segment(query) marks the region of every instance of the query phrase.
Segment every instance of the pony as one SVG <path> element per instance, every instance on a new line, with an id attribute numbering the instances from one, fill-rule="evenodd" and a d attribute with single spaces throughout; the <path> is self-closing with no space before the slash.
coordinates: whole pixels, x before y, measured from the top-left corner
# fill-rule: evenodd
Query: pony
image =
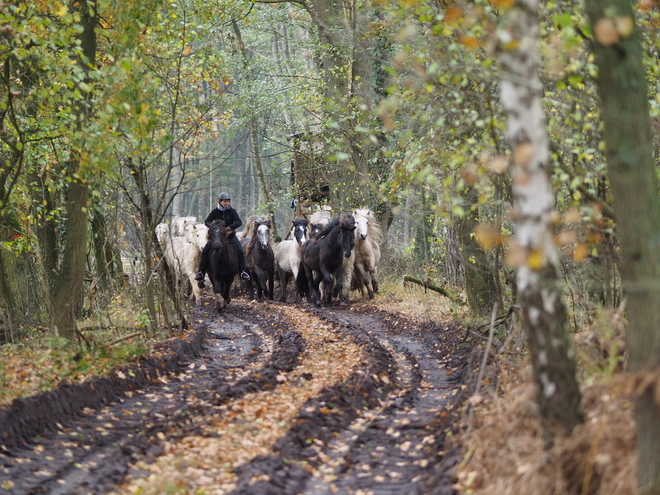
<path id="1" fill-rule="evenodd" d="M 187 224 L 188 225 L 195 225 L 197 222 L 197 218 L 193 216 L 182 216 L 174 215 L 171 222 L 172 228 L 171 232 L 173 237 L 184 237 Z"/>
<path id="2" fill-rule="evenodd" d="M 257 227 L 267 222 L 270 222 L 270 220 L 267 216 L 263 215 L 250 215 L 247 220 L 244 230 L 235 233 L 239 240 L 247 238 L 251 238 L 255 236 Z"/>
<path id="3" fill-rule="evenodd" d="M 310 239 L 315 238 L 319 233 L 328 223 L 332 217 L 329 211 L 325 210 L 320 210 L 313 213 L 309 219 L 310 233 Z"/>
<path id="4" fill-rule="evenodd" d="M 251 296 L 253 293 L 253 280 L 256 285 L 256 292 L 257 300 L 261 301 L 265 297 L 273 301 L 274 277 L 275 266 L 274 257 L 274 253 L 271 244 L 270 220 L 266 217 L 262 217 L 256 220 L 256 235 L 240 239 L 245 251 L 246 264 L 252 278 L 246 282 Z"/>
<path id="5" fill-rule="evenodd" d="M 194 279 L 201 257 L 201 252 L 196 245 L 186 241 L 183 237 L 175 237 L 171 236 L 170 229 L 167 224 L 162 223 L 157 225 L 155 231 L 157 240 L 162 247 L 165 261 L 173 273 L 175 278 L 175 282 L 177 286 L 185 285 L 184 289 L 187 294 L 192 293 L 193 298 L 197 306 L 201 305 L 201 297 L 198 285 Z"/>
<path id="6" fill-rule="evenodd" d="M 208 240 L 208 227 L 204 224 L 187 224 L 185 227 L 185 237 L 186 241 L 191 243 L 195 245 L 202 251 Z"/>
<path id="7" fill-rule="evenodd" d="M 212 285 L 216 300 L 216 310 L 220 313 L 224 312 L 227 306 L 231 302 L 230 293 L 231 287 L 235 277 L 239 272 L 238 251 L 228 242 L 226 230 L 226 225 L 224 221 L 217 219 L 210 224 L 208 231 L 208 236 L 209 240 L 212 244 L 212 248 L 209 254 L 209 260 L 207 272 Z"/>
<path id="8" fill-rule="evenodd" d="M 325 304 L 330 306 L 334 290 L 339 297 L 341 306 L 345 306 L 347 302 L 347 291 L 343 290 L 344 259 L 351 257 L 355 242 L 355 221 L 352 214 L 343 214 L 338 217 L 331 219 L 325 227 L 321 230 L 316 238 L 304 245 L 301 251 L 301 265 L 296 282 L 296 286 L 301 296 L 305 296 L 318 307 L 321 303 L 320 284 L 324 280 L 325 288 Z"/>
<path id="9" fill-rule="evenodd" d="M 307 240 L 307 231 L 309 223 L 306 218 L 302 217 L 293 220 L 293 226 L 291 232 L 293 239 L 284 240 L 278 244 L 275 253 L 275 260 L 279 278 L 281 291 L 280 302 L 286 302 L 286 288 L 289 280 L 292 275 L 294 282 L 297 278 L 301 258 L 300 255 L 301 248 Z"/>
<path id="10" fill-rule="evenodd" d="M 379 290 L 377 278 L 377 267 L 381 256 L 379 244 L 382 238 L 382 232 L 373 212 L 369 209 L 354 209 L 353 214 L 356 225 L 355 237 L 356 237 L 354 252 L 355 252 L 354 269 L 354 287 L 361 292 L 364 298 L 366 290 L 369 299 L 373 299 L 375 294 Z"/>

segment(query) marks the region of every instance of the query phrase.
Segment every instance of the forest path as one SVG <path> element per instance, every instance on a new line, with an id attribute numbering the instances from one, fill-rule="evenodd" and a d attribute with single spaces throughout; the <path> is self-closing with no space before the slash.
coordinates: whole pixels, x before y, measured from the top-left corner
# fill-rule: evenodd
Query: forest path
<path id="1" fill-rule="evenodd" d="M 203 352 L 178 361 L 177 369 L 157 373 L 139 388 L 120 391 L 112 401 L 97 407 L 86 407 L 67 422 L 57 422 L 51 431 L 0 449 L 0 485 L 9 494 L 166 493 L 292 494 L 296 493 L 453 494 L 450 477 L 457 456 L 445 452 L 445 433 L 451 426 L 469 351 L 458 339 L 457 329 L 416 321 L 369 303 L 354 303 L 348 308 L 316 308 L 306 305 L 250 302 L 235 298 L 224 315 L 217 315 L 210 306 L 194 311 L 193 320 L 204 337 Z"/>

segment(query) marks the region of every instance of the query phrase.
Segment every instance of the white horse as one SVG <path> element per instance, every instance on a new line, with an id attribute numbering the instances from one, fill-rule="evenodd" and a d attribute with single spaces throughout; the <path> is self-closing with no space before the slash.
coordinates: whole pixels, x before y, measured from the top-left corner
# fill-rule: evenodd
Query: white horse
<path id="1" fill-rule="evenodd" d="M 185 240 L 190 243 L 195 245 L 202 251 L 204 247 L 208 241 L 208 227 L 204 224 L 187 224 L 185 228 Z"/>
<path id="2" fill-rule="evenodd" d="M 321 231 L 332 218 L 330 211 L 326 210 L 319 210 L 312 214 L 309 220 L 310 235 L 310 239 L 315 238 L 317 234 Z"/>
<path id="3" fill-rule="evenodd" d="M 356 239 L 354 251 L 355 255 L 354 266 L 354 287 L 362 292 L 363 298 L 366 291 L 370 300 L 374 298 L 374 293 L 378 292 L 377 269 L 381 254 L 379 244 L 382 238 L 382 232 L 373 212 L 369 209 L 357 209 L 352 212 L 357 226 L 355 233 Z"/>
<path id="4" fill-rule="evenodd" d="M 199 287 L 194 278 L 197 272 L 201 256 L 201 252 L 195 244 L 186 241 L 184 237 L 175 237 L 171 236 L 169 227 L 165 224 L 159 224 L 156 228 L 156 236 L 163 249 L 165 260 L 170 267 L 176 278 L 177 287 L 183 284 L 187 286 L 189 281 L 195 303 L 198 307 L 201 303 Z"/>
<path id="5" fill-rule="evenodd" d="M 280 302 L 286 302 L 286 286 L 292 275 L 295 281 L 297 277 L 301 259 L 300 252 L 302 246 L 307 240 L 308 219 L 304 218 L 293 219 L 293 227 L 291 233 L 293 238 L 279 243 L 275 252 L 275 257 L 276 267 L 279 275 L 281 292 Z"/>

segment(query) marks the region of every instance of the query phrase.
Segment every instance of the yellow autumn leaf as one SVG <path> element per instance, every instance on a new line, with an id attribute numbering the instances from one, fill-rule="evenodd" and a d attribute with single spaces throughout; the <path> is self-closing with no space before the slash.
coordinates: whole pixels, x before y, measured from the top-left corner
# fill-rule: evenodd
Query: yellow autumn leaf
<path id="1" fill-rule="evenodd" d="M 514 0 L 491 0 L 491 4 L 495 7 L 502 9 L 507 9 L 511 8 L 514 4 Z"/>
<path id="2" fill-rule="evenodd" d="M 615 24 L 618 32 L 620 36 L 624 38 L 628 38 L 632 33 L 634 25 L 632 18 L 628 16 L 619 16 L 615 18 Z"/>
<path id="3" fill-rule="evenodd" d="M 536 271 L 540 270 L 543 266 L 545 262 L 545 255 L 543 249 L 536 249 L 529 253 L 527 260 L 527 264 L 531 269 Z"/>
<path id="4" fill-rule="evenodd" d="M 472 36 L 462 36 L 459 40 L 460 43 L 470 49 L 474 49 L 478 47 L 479 43 L 479 41 L 476 37 Z"/>
<path id="5" fill-rule="evenodd" d="M 495 157 L 488 163 L 487 167 L 488 165 L 489 170 L 497 174 L 502 174 L 506 172 L 510 163 L 508 161 L 505 155 L 499 155 Z"/>
<path id="6" fill-rule="evenodd" d="M 583 243 L 579 243 L 575 248 L 573 256 L 574 261 L 579 262 L 580 262 L 584 261 L 587 257 L 588 253 L 588 249 L 587 245 Z"/>
<path id="7" fill-rule="evenodd" d="M 603 18 L 597 22 L 594 28 L 594 36 L 597 42 L 603 46 L 606 47 L 612 46 L 618 42 L 620 37 L 615 21 L 610 18 Z"/>
<path id="8" fill-rule="evenodd" d="M 513 153 L 513 162 L 515 166 L 523 168 L 527 167 L 531 161 L 534 155 L 534 146 L 530 143 L 523 143 L 516 147 Z"/>
<path id="9" fill-rule="evenodd" d="M 61 3 L 60 4 L 56 4 L 53 9 L 54 14 L 60 17 L 64 16 L 67 12 L 67 8 L 65 4 Z"/>
<path id="10" fill-rule="evenodd" d="M 505 238 L 494 226 L 480 222 L 475 228 L 475 233 L 479 244 L 485 249 L 489 249 L 502 244 Z"/>
<path id="11" fill-rule="evenodd" d="M 444 20 L 445 24 L 451 24 L 463 16 L 463 12 L 461 8 L 454 5 L 448 8 L 445 13 Z"/>

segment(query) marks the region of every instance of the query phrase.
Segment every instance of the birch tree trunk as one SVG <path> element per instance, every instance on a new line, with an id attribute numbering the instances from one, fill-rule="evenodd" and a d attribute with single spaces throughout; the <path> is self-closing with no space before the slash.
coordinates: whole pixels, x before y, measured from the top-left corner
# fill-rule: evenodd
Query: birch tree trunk
<path id="1" fill-rule="evenodd" d="M 576 366 L 567 323 L 567 314 L 558 275 L 559 257 L 553 242 L 553 214 L 555 206 L 554 192 L 550 180 L 551 173 L 548 136 L 542 106 L 541 84 L 538 75 L 539 68 L 538 41 L 538 0 L 518 0 L 502 17 L 497 33 L 500 46 L 499 57 L 502 73 L 500 84 L 500 100 L 507 118 L 507 139 L 512 149 L 513 217 L 516 223 L 516 236 L 509 250 L 509 260 L 517 269 L 518 300 L 522 308 L 524 327 L 528 338 L 537 391 L 537 399 L 547 439 L 559 433 L 570 433 L 575 426 L 583 421 L 580 393 L 576 377 Z"/>
<path id="2" fill-rule="evenodd" d="M 621 274 L 627 301 L 629 364 L 636 394 L 635 403 L 640 494 L 660 494 L 660 374 L 660 200 L 654 164 L 647 84 L 645 78 L 642 49 L 633 18 L 632 3 L 628 0 L 586 0 L 587 11 L 595 34 L 593 43 L 598 69 L 597 83 L 601 104 L 610 186 L 612 192 L 617 231 L 621 246 Z"/>

